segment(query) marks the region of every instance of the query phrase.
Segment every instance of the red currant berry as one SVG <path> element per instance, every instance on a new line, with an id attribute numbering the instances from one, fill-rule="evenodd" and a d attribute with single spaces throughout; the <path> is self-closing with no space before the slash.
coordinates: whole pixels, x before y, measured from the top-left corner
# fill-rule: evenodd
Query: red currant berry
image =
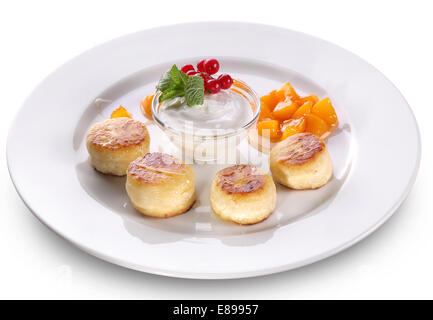
<path id="1" fill-rule="evenodd" d="M 208 81 L 205 86 L 205 90 L 211 93 L 217 93 L 221 90 L 221 86 L 218 80 L 214 79 L 212 79 Z"/>
<path id="2" fill-rule="evenodd" d="M 206 60 L 204 59 L 202 60 L 200 60 L 197 65 L 197 70 L 200 72 L 207 72 L 205 71 L 205 67 L 204 65 Z"/>
<path id="3" fill-rule="evenodd" d="M 199 76 L 203 78 L 205 85 L 209 80 L 213 79 L 211 76 L 205 73 L 199 73 Z"/>
<path id="4" fill-rule="evenodd" d="M 226 74 L 221 74 L 218 78 L 218 80 L 220 84 L 222 89 L 229 89 L 231 86 L 233 82 L 233 80 L 230 75 Z"/>
<path id="5" fill-rule="evenodd" d="M 182 72 L 186 73 L 191 70 L 195 70 L 193 66 L 194 65 L 188 64 L 186 65 L 184 65 L 181 69 Z"/>
<path id="6" fill-rule="evenodd" d="M 186 75 L 191 76 L 193 76 L 197 74 L 198 73 L 194 70 L 190 70 L 186 72 Z"/>
<path id="7" fill-rule="evenodd" d="M 215 59 L 210 59 L 205 61 L 204 66 L 207 73 L 211 75 L 217 73 L 219 69 L 219 62 Z"/>

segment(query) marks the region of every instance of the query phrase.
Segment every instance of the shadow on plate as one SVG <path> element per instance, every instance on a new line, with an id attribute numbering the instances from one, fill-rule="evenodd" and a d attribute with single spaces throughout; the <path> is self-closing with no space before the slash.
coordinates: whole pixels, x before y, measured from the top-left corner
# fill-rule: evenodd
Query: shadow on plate
<path id="1" fill-rule="evenodd" d="M 346 176 L 339 179 L 334 178 L 325 186 L 316 190 L 301 191 L 291 190 L 277 184 L 277 204 L 274 213 L 267 219 L 259 224 L 247 226 L 241 226 L 228 222 L 223 221 L 212 213 L 209 201 L 210 186 L 209 179 L 209 169 L 204 165 L 193 165 L 197 178 L 196 185 L 197 201 L 188 212 L 168 219 L 161 219 L 144 216 L 135 210 L 130 202 L 125 189 L 126 177 L 120 177 L 105 175 L 98 172 L 90 165 L 89 160 L 76 165 L 77 176 L 81 185 L 91 197 L 105 207 L 121 217 L 126 230 L 135 237 L 146 243 L 152 243 L 156 244 L 174 242 L 184 239 L 201 242 L 203 238 L 218 240 L 229 246 L 251 246 L 268 241 L 279 227 L 304 219 L 318 213 L 330 204 L 337 194 L 345 180 Z M 164 233 L 160 237 L 150 237 L 146 231 L 148 228 Z M 254 237 L 243 237 L 244 234 L 256 233 Z M 215 173 L 220 169 L 214 166 Z M 292 206 L 294 202 L 298 206 Z M 201 178 L 206 174 L 205 179 Z"/>

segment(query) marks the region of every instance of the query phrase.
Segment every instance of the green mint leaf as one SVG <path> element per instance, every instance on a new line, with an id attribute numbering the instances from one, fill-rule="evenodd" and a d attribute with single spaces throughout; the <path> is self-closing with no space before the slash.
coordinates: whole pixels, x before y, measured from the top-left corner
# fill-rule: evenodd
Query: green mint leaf
<path id="1" fill-rule="evenodd" d="M 184 84 L 185 87 L 190 77 L 183 72 L 181 70 L 180 72 L 182 80 L 182 81 Z"/>
<path id="2" fill-rule="evenodd" d="M 184 73 L 178 69 L 176 65 L 173 65 L 170 71 L 171 78 L 173 82 L 175 85 L 176 86 L 180 88 L 185 88 L 187 82 L 189 77 Z"/>
<path id="3" fill-rule="evenodd" d="M 159 97 L 159 102 L 163 102 L 163 101 L 177 97 L 181 97 L 184 96 L 185 92 L 184 89 L 174 88 L 170 88 L 166 90 L 162 92 L 162 93 Z"/>
<path id="4" fill-rule="evenodd" d="M 204 80 L 199 76 L 190 76 L 186 84 L 185 89 L 185 96 L 186 102 L 188 106 L 200 105 L 203 104 L 204 100 Z"/>
<path id="5" fill-rule="evenodd" d="M 171 76 L 171 72 L 169 71 L 168 71 L 163 74 L 158 83 L 156 89 L 160 91 L 164 91 L 168 89 L 174 85 L 174 83 Z"/>
<path id="6" fill-rule="evenodd" d="M 186 98 L 187 103 L 189 106 L 197 104 L 202 104 L 204 95 L 204 83 L 202 78 L 198 76 L 196 77 L 190 77 L 180 70 L 178 69 L 176 65 L 173 65 L 171 69 L 163 74 L 157 86 L 157 90 L 161 91 L 161 94 L 159 98 L 159 102 L 178 97 L 182 97 L 186 95 L 187 86 L 189 88 L 188 91 L 189 98 Z M 192 81 L 191 78 L 195 78 Z"/>

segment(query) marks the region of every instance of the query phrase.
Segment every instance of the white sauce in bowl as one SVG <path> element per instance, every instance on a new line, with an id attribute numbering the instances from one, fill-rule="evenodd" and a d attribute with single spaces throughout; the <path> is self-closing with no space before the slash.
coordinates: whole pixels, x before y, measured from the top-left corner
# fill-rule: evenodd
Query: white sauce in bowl
<path id="1" fill-rule="evenodd" d="M 235 130 L 240 128 L 250 122 L 253 117 L 253 111 L 248 101 L 239 94 L 231 90 L 223 90 L 216 94 L 206 94 L 203 105 L 199 105 L 188 107 L 184 98 L 176 98 L 164 101 L 159 109 L 158 118 L 168 127 L 178 130 L 183 131 L 186 123 L 196 129 L 208 129 L 212 130 L 217 129 Z"/>

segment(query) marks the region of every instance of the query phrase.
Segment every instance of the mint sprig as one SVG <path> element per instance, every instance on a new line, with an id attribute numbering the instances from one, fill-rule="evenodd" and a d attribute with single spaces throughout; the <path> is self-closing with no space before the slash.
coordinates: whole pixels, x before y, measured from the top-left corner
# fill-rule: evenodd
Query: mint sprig
<path id="1" fill-rule="evenodd" d="M 177 66 L 173 64 L 172 68 L 163 74 L 156 88 L 161 94 L 159 98 L 159 102 L 163 102 L 163 101 L 177 97 L 185 97 L 186 102 L 188 106 L 201 105 L 204 101 L 204 83 L 203 79 L 199 76 L 189 76 L 177 68 Z"/>
<path id="2" fill-rule="evenodd" d="M 173 81 L 177 86 L 185 88 L 183 87 L 185 87 L 189 77 L 183 72 L 178 69 L 176 65 L 173 65 L 173 66 L 170 71 L 170 74 Z"/>
<path id="3" fill-rule="evenodd" d="M 160 79 L 156 88 L 156 89 L 160 91 L 164 91 L 171 87 L 173 82 L 171 78 L 171 74 L 170 71 L 168 71 L 164 73 Z"/>
<path id="4" fill-rule="evenodd" d="M 189 78 L 185 88 L 185 99 L 188 106 L 199 105 L 203 104 L 204 100 L 204 79 L 199 76 L 191 76 Z"/>

